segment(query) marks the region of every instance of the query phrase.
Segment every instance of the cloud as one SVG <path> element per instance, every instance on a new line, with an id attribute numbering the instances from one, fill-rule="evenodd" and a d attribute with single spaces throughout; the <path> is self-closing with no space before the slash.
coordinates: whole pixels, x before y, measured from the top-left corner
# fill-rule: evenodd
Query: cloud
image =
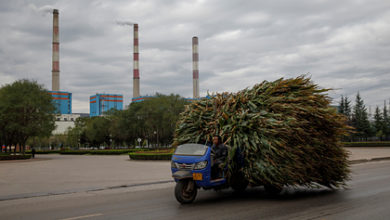
<path id="1" fill-rule="evenodd" d="M 273 1 L 253 1 L 241 2 L 221 0 L 192 2 L 175 0 L 162 1 L 158 0 L 145 1 L 141 0 L 129 1 L 119 0 L 114 3 L 103 1 L 69 1 L 61 0 L 53 1 L 48 6 L 46 1 L 2 1 L 0 8 L 0 81 L 1 85 L 23 78 L 35 79 L 50 90 L 51 83 L 52 16 L 39 16 L 43 11 L 50 12 L 54 7 L 60 10 L 60 66 L 61 89 L 73 93 L 73 112 L 89 112 L 89 96 L 100 92 L 124 94 L 126 106 L 132 98 L 133 36 L 132 30 L 121 26 L 132 25 L 136 20 L 139 26 L 141 94 L 166 93 L 176 93 L 186 97 L 192 97 L 192 55 L 191 40 L 193 36 L 199 36 L 200 86 L 201 96 L 209 92 L 234 92 L 251 86 L 264 80 L 274 80 L 280 77 L 293 77 L 310 72 L 314 82 L 323 87 L 331 87 L 337 89 L 329 94 L 337 101 L 342 93 L 353 100 L 358 90 L 368 105 L 382 105 L 384 99 L 389 99 L 390 63 L 390 2 L 380 0 L 342 1 L 303 0 L 291 2 L 277 0 Z"/>

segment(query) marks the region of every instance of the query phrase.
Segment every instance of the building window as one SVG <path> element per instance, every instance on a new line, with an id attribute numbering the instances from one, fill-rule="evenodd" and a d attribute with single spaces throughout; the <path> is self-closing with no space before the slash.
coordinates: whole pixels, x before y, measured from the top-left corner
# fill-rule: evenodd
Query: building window
<path id="1" fill-rule="evenodd" d="M 67 121 L 67 118 L 64 118 L 64 121 Z"/>
<path id="2" fill-rule="evenodd" d="M 56 118 L 56 121 L 60 121 L 60 118 Z"/>
<path id="3" fill-rule="evenodd" d="M 74 121 L 73 117 L 72 119 L 71 117 L 71 121 Z"/>

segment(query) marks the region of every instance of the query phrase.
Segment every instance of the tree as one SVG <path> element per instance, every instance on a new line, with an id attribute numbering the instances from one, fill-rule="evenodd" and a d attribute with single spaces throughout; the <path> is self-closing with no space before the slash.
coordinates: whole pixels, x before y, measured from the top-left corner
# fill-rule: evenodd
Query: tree
<path id="1" fill-rule="evenodd" d="M 8 146 L 12 145 L 21 147 L 21 152 L 24 152 L 27 140 L 31 137 L 46 137 L 50 135 L 55 126 L 54 121 L 55 119 L 53 114 L 55 107 L 52 102 L 52 99 L 47 90 L 46 90 L 35 81 L 19 80 L 11 84 L 5 86 L 0 89 L 0 122 L 2 142 Z"/>
<path id="2" fill-rule="evenodd" d="M 376 136 L 380 138 L 380 140 L 382 140 L 383 132 L 383 117 L 381 112 L 380 111 L 379 107 L 377 106 L 375 110 L 374 119 L 374 125 Z"/>
<path id="3" fill-rule="evenodd" d="M 343 95 L 341 96 L 339 112 L 342 114 L 343 114 L 347 117 L 348 121 L 348 122 L 346 123 L 351 124 L 351 103 L 347 96 L 343 96 Z"/>
<path id="4" fill-rule="evenodd" d="M 117 146 L 138 144 L 137 140 L 139 137 L 143 141 L 156 146 L 161 145 L 167 145 L 172 143 L 174 130 L 180 113 L 184 111 L 184 106 L 189 102 L 178 95 L 173 94 L 169 95 L 156 94 L 154 98 L 138 103 L 132 103 L 128 109 L 120 111 L 116 110 L 111 110 L 101 117 L 96 117 L 76 120 L 74 128 L 68 130 L 68 135 L 67 144 L 72 147 L 76 144 L 76 140 L 79 139 L 81 144 L 87 144 L 91 146 L 99 146 L 103 144 L 114 144 Z"/>
<path id="5" fill-rule="evenodd" d="M 386 106 L 386 102 L 384 103 L 383 112 L 383 119 L 382 128 L 383 134 L 386 140 L 390 135 L 390 117 L 388 113 L 387 107 Z"/>
<path id="6" fill-rule="evenodd" d="M 369 123 L 367 111 L 363 100 L 360 96 L 359 92 L 358 91 L 356 98 L 356 103 L 354 107 L 352 122 L 353 127 L 354 127 L 356 132 L 355 136 L 359 138 L 360 139 L 364 138 L 365 139 L 372 135 L 373 131 L 371 128 L 370 121 Z"/>
<path id="7" fill-rule="evenodd" d="M 172 143 L 174 129 L 180 113 L 184 110 L 184 106 L 189 102 L 178 95 L 173 94 L 169 95 L 156 94 L 154 98 L 138 103 L 132 103 L 127 110 L 116 112 L 108 116 L 111 122 L 110 133 L 114 142 L 124 142 L 130 145 L 134 144 L 139 137 L 143 140 L 148 140 L 149 144 L 159 145 L 161 144 L 166 145 Z"/>
<path id="8" fill-rule="evenodd" d="M 344 98 L 342 94 L 341 96 L 340 105 L 339 109 L 339 113 L 344 114 L 346 113 L 344 111 L 345 107 Z"/>
<path id="9" fill-rule="evenodd" d="M 110 122 L 107 118 L 103 117 L 97 117 L 89 118 L 91 119 L 86 122 L 86 136 L 89 143 L 93 146 L 99 146 L 110 143 L 110 139 L 109 128 Z"/>
<path id="10" fill-rule="evenodd" d="M 79 146 L 81 136 L 82 132 L 82 128 L 78 127 L 73 127 L 75 128 L 68 128 L 66 132 L 66 145 L 67 147 L 78 148 Z"/>
<path id="11" fill-rule="evenodd" d="M 350 124 L 351 117 L 351 113 L 352 109 L 351 106 L 351 102 L 346 95 L 344 98 L 344 109 L 343 111 L 346 116 L 348 119 L 348 120 Z"/>

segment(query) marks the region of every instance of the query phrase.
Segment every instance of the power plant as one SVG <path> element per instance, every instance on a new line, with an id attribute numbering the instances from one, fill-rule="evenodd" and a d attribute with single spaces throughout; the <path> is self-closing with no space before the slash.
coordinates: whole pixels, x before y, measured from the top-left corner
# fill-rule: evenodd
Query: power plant
<path id="1" fill-rule="evenodd" d="M 97 95 L 90 96 L 90 117 L 105 115 L 103 114 L 111 109 L 123 110 L 123 95 L 119 94 L 95 94 Z"/>
<path id="2" fill-rule="evenodd" d="M 52 61 L 52 90 L 48 92 L 52 97 L 53 101 L 57 108 L 56 113 L 59 114 L 72 114 L 72 93 L 68 92 L 60 91 L 60 56 L 59 52 L 60 48 L 59 31 L 59 13 L 58 9 L 53 9 L 52 14 L 53 12 Z M 121 25 L 133 25 L 133 93 L 132 102 L 140 102 L 154 97 L 152 96 L 141 96 L 140 89 L 139 51 L 139 26 L 130 22 L 116 22 Z M 96 93 L 96 95 L 90 96 L 90 116 L 98 116 L 109 110 L 110 108 L 123 109 L 123 95 L 117 94 L 101 94 Z M 198 37 L 194 36 L 192 39 L 192 67 L 193 89 L 193 97 L 187 100 L 195 100 L 200 98 L 199 89 L 199 64 Z"/>
<path id="3" fill-rule="evenodd" d="M 52 57 L 52 91 L 49 91 L 49 93 L 52 97 L 53 102 L 56 107 L 55 114 L 72 114 L 72 93 L 63 91 L 60 91 L 60 73 L 59 50 L 59 13 L 57 9 L 53 9 L 53 26 Z"/>

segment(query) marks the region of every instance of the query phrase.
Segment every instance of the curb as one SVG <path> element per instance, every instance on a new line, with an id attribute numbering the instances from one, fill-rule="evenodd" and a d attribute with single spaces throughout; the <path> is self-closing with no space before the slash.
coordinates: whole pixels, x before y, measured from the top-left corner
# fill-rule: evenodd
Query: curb
<path id="1" fill-rule="evenodd" d="M 378 158 L 364 159 L 352 160 L 351 159 L 350 164 L 356 164 L 370 162 L 381 161 L 386 160 L 390 160 L 390 157 L 376 157 Z"/>

